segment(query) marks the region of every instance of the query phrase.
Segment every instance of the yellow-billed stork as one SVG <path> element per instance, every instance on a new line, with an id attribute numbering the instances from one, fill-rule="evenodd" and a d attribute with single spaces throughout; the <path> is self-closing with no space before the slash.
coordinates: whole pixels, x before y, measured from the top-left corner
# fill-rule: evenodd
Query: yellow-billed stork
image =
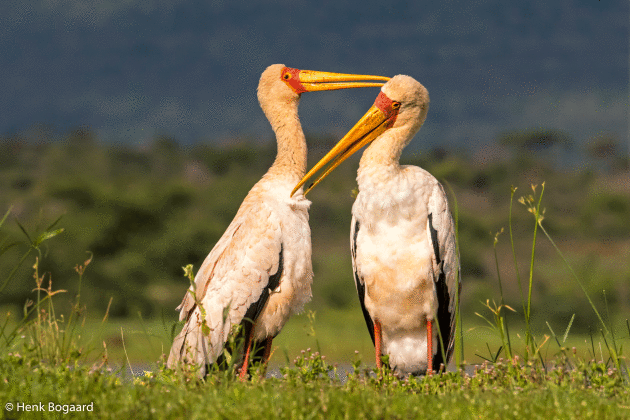
<path id="1" fill-rule="evenodd" d="M 180 320 L 185 321 L 182 331 L 174 339 L 167 365 L 172 368 L 182 361 L 200 366 L 199 375 L 206 375 L 208 365 L 214 363 L 222 352 L 233 326 L 242 325 L 245 348 L 241 359 L 240 378 L 246 378 L 252 346 L 264 347 L 263 362 L 268 362 L 272 341 L 292 314 L 298 312 L 311 297 L 312 272 L 310 231 L 308 221 L 308 210 L 310 203 L 301 192 L 292 196 L 290 191 L 305 173 L 307 150 L 305 138 L 298 116 L 298 103 L 302 92 L 374 86 L 383 86 L 382 82 L 365 82 L 369 80 L 390 80 L 385 77 L 329 73 L 295 69 L 276 64 L 267 68 L 261 76 L 258 88 L 259 102 L 276 135 L 278 146 L 277 157 L 268 172 L 253 187 L 245 198 L 232 222 L 206 258 L 195 277 L 195 281 L 179 306 Z"/>
<path id="2" fill-rule="evenodd" d="M 349 132 L 295 187 L 296 192 L 314 174 L 330 162 L 327 169 L 304 194 L 312 188 L 345 159 L 365 145 L 371 143 L 361 158 L 357 176 L 359 192 L 352 208 L 351 247 L 355 282 L 364 316 L 375 347 L 377 368 L 381 368 L 381 354 L 389 355 L 390 366 L 398 376 L 429 373 L 438 369 L 442 362 L 446 366 L 452 354 L 455 328 L 456 288 L 461 288 L 459 277 L 459 258 L 456 248 L 454 225 L 443 186 L 429 173 L 420 167 L 398 164 L 401 152 L 424 123 L 429 105 L 428 91 L 424 86 L 409 76 L 397 75 L 384 85 L 373 106 Z M 436 320 L 439 331 L 434 328 Z"/>

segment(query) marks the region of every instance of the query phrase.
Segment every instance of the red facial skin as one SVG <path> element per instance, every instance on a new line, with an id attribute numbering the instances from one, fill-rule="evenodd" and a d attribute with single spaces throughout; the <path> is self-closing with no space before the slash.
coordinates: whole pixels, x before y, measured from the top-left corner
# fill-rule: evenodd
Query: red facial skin
<path id="1" fill-rule="evenodd" d="M 301 70 L 293 68 L 285 67 L 282 69 L 281 76 L 282 80 L 286 82 L 294 91 L 295 93 L 299 94 L 303 93 L 307 91 L 301 83 L 300 81 L 299 74 Z"/>
<path id="2" fill-rule="evenodd" d="M 395 123 L 398 113 L 399 108 L 399 104 L 395 106 L 395 102 L 393 101 L 382 92 L 380 92 L 375 101 L 374 105 L 382 111 L 385 115 L 388 120 L 387 127 L 391 127 Z"/>

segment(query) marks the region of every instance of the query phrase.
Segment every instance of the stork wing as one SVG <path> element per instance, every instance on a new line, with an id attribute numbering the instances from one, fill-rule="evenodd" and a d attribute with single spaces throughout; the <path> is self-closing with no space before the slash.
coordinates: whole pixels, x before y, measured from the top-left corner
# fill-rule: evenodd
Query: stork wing
<path id="1" fill-rule="evenodd" d="M 356 256 L 357 242 L 357 236 L 359 231 L 360 225 L 353 214 L 351 229 L 351 251 L 353 270 L 355 283 L 361 307 L 366 323 L 369 332 L 373 343 L 375 342 L 374 331 L 374 323 L 365 306 L 364 299 L 365 301 L 365 285 L 364 281 L 360 276 L 357 264 Z"/>
<path id="2" fill-rule="evenodd" d="M 458 279 L 459 267 L 459 258 L 456 247 L 454 223 L 448 205 L 447 197 L 441 184 L 437 180 L 427 207 L 429 212 L 427 230 L 430 237 L 434 252 L 434 278 L 438 303 L 437 319 L 442 340 L 438 342 L 438 349 L 433 368 L 436 372 L 441 363 L 447 364 L 452 354 L 455 334 L 455 314 L 457 302 L 455 298 L 461 288 L 461 284 Z M 443 343 L 446 360 L 442 358 Z M 459 290 L 456 294 L 456 286 Z"/>
<path id="3" fill-rule="evenodd" d="M 236 216 L 224 234 L 205 260 L 195 278 L 195 290 L 189 290 L 180 307 L 181 311 L 180 318 L 187 321 L 182 331 L 174 341 L 169 363 L 184 359 L 191 359 L 200 365 L 214 362 L 221 352 L 233 325 L 239 324 L 243 322 L 247 333 L 264 307 L 270 291 L 278 287 L 282 268 L 282 239 L 281 222 L 270 205 L 258 200 L 249 200 L 247 196 Z M 247 322 L 243 318 L 250 318 Z"/>

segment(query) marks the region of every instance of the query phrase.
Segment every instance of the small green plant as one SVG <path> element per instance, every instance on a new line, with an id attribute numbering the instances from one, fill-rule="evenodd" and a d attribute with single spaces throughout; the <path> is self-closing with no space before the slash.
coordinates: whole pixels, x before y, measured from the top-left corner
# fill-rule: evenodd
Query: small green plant
<path id="1" fill-rule="evenodd" d="M 572 366 L 567 355 L 566 341 L 575 317 L 575 313 L 571 318 L 562 337 L 558 337 L 549 323 L 547 323 L 551 336 L 544 335 L 542 342 L 538 342 L 532 333 L 531 320 L 532 296 L 533 277 L 536 252 L 536 237 L 539 229 L 546 236 L 583 292 L 596 315 L 601 326 L 602 341 L 610 356 L 611 361 L 618 372 L 626 371 L 624 361 L 621 356 L 621 348 L 612 328 L 608 328 L 588 292 L 579 278 L 543 225 L 545 210 L 541 205 L 545 187 L 544 181 L 537 196 L 537 185 L 531 185 L 532 193 L 519 198 L 518 202 L 524 205 L 534 218 L 534 227 L 531 251 L 528 284 L 526 296 L 523 290 L 513 237 L 512 214 L 512 204 L 517 187 L 511 187 L 509 219 L 509 233 L 517 280 L 521 296 L 525 328 L 525 335 L 524 342 L 526 350 L 524 354 L 525 362 L 529 362 L 530 358 L 537 358 L 544 368 L 545 364 L 541 351 L 552 337 L 558 347 L 557 363 L 570 367 Z M 503 293 L 503 285 L 500 272 L 496 247 L 499 236 L 504 230 L 500 229 L 494 237 L 494 255 L 500 295 L 500 304 L 488 299 L 484 305 L 492 315 L 491 320 L 477 313 L 490 327 L 498 333 L 502 343 L 498 350 L 492 351 L 488 345 L 488 357 L 477 355 L 489 362 L 496 363 L 503 350 L 510 361 L 516 357 L 511 341 L 505 310 L 516 311 L 505 303 Z M 604 299 L 607 309 L 607 301 L 604 294 Z M 593 356 L 595 351 L 593 347 Z"/>
<path id="2" fill-rule="evenodd" d="M 309 310 L 306 314 L 308 321 L 304 328 L 308 337 L 312 337 L 315 341 L 317 349 L 314 353 L 310 347 L 305 350 L 301 350 L 299 355 L 293 361 L 293 365 L 298 369 L 296 370 L 287 367 L 281 368 L 281 373 L 285 379 L 293 382 L 300 381 L 304 383 L 317 380 L 330 378 L 337 379 L 337 370 L 336 366 L 332 366 L 326 362 L 326 356 L 321 355 L 321 350 L 315 328 L 316 311 Z"/>
<path id="3" fill-rule="evenodd" d="M 545 210 L 540 211 L 540 205 L 546 184 L 543 181 L 540 195 L 536 206 L 534 206 L 534 196 L 529 196 L 520 200 L 521 203 L 528 206 L 528 211 L 534 215 L 536 227 L 539 227 L 558 254 L 576 282 L 582 290 L 601 325 L 602 337 L 611 357 L 613 363 L 618 371 L 623 371 L 622 367 L 621 350 L 616 341 L 613 328 L 608 328 L 601 315 L 584 285 L 571 266 L 562 252 L 551 237 L 543 225 L 544 216 Z M 531 299 L 531 272 L 530 274 L 530 297 L 528 301 L 528 312 Z M 533 269 L 533 260 L 534 250 L 532 250 L 532 271 Z M 630 378 L 630 373 L 625 369 L 629 380 Z M 611 345 L 608 344 L 607 338 L 611 339 Z M 537 186 L 532 186 L 534 194 Z"/>
<path id="4" fill-rule="evenodd" d="M 285 367 L 281 368 L 281 373 L 284 379 L 292 383 L 301 382 L 306 383 L 323 380 L 336 377 L 336 369 L 325 361 L 326 357 L 322 355 L 317 351 L 313 352 L 310 347 L 305 350 L 301 350 L 300 354 L 292 361 L 296 369 Z"/>
<path id="5" fill-rule="evenodd" d="M 28 300 L 24 309 L 24 318 L 12 331 L 5 336 L 5 345 L 9 348 L 19 348 L 42 362 L 53 366 L 63 364 L 71 365 L 86 357 L 95 347 L 93 343 L 94 339 L 86 341 L 82 334 L 86 309 L 80 304 L 80 295 L 78 293 L 69 315 L 57 314 L 53 299 L 56 294 L 68 292 L 64 290 L 54 290 L 52 286 L 52 279 L 48 276 L 48 285 L 43 287 L 47 276 L 39 273 L 39 257 L 36 257 L 33 268 L 36 287 L 33 289 L 37 296 L 35 302 Z M 91 257 L 81 265 L 77 265 L 75 269 L 79 276 L 79 286 L 86 268 L 90 263 L 92 259 Z M 105 323 L 107 319 L 107 312 L 101 323 Z M 24 339 L 16 340 L 18 336 Z"/>
<path id="6" fill-rule="evenodd" d="M 0 330 L 1 341 L 0 345 L 8 349 L 14 345 L 18 335 L 33 324 L 36 324 L 31 331 L 44 340 L 43 333 L 50 339 L 54 339 L 57 348 L 56 352 L 63 354 L 68 354 L 70 345 L 64 341 L 66 336 L 61 337 L 55 330 L 59 330 L 58 320 L 55 315 L 51 297 L 59 293 L 64 293 L 65 290 L 52 291 L 52 281 L 49 276 L 47 289 L 42 287 L 45 275 L 39 275 L 39 262 L 42 255 L 40 247 L 46 241 L 63 232 L 64 228 L 54 229 L 60 220 L 61 216 L 51 224 L 33 240 L 25 228 L 16 219 L 16 223 L 26 238 L 26 243 L 22 241 L 9 241 L 9 235 L 5 236 L 0 242 L 0 258 L 10 249 L 22 245 L 26 245 L 26 250 L 5 278 L 0 286 L 0 297 L 4 290 L 14 278 L 19 269 L 33 252 L 38 253 L 33 268 L 34 272 L 35 286 L 33 290 L 37 292 L 36 302 L 28 299 L 24 305 L 22 318 L 15 321 L 13 329 L 9 328 L 12 314 L 8 312 Z M 0 221 L 0 229 L 10 214 L 10 208 Z M 34 340 L 34 348 L 41 352 L 43 347 L 39 345 L 40 340 Z M 74 311 L 70 315 L 69 324 L 73 323 Z M 77 305 L 80 303 L 77 295 Z M 79 283 L 83 273 L 81 271 Z M 47 303 L 47 307 L 42 306 Z M 74 307 L 78 311 L 78 306 Z M 36 317 L 31 316 L 35 313 Z M 41 297 L 43 292 L 45 296 Z"/>
<path id="7" fill-rule="evenodd" d="M 37 252 L 41 258 L 41 253 L 40 246 L 46 241 L 56 236 L 64 231 L 63 227 L 59 229 L 54 229 L 61 219 L 61 215 L 33 240 L 22 224 L 16 219 L 16 223 L 26 238 L 27 242 L 25 243 L 27 249 L 5 278 L 0 286 L 0 296 L 7 286 L 14 277 L 19 269 L 30 255 L 33 252 Z M 10 238 L 7 234 L 0 242 L 0 257 L 12 248 L 24 244 L 24 241 L 14 241 L 8 242 Z M 10 207 L 2 219 L 0 221 L 0 229 L 5 222 L 11 211 Z"/>
<path id="8" fill-rule="evenodd" d="M 45 298 L 41 299 L 41 291 L 48 291 L 41 288 L 42 280 L 37 273 L 38 259 L 34 265 L 37 295 L 37 301 L 35 304 L 29 299 L 25 304 L 23 310 L 23 315 L 22 319 L 17 321 L 17 325 L 11 330 L 9 330 L 9 324 L 12 314 L 8 312 L 0 330 L 0 336 L 2 340 L 0 345 L 9 348 L 13 345 L 19 333 L 28 323 L 32 321 L 31 316 L 34 312 L 40 310 L 40 306 L 52 296 L 52 290 Z M 0 296 L 29 256 L 34 250 L 41 256 L 40 246 L 43 242 L 63 232 L 63 229 L 52 230 L 60 219 L 58 219 L 42 233 L 37 236 L 33 241 L 24 227 L 16 220 L 17 224 L 27 239 L 27 249 L 20 258 L 5 278 L 0 286 Z M 6 235 L 0 242 L 0 258 L 10 249 L 23 244 L 23 241 L 9 241 L 10 236 Z M 11 207 L 0 221 L 0 228 L 4 225 L 11 211 Z"/>
<path id="9" fill-rule="evenodd" d="M 492 314 L 492 320 L 487 319 L 484 315 L 478 313 L 474 313 L 484 320 L 488 324 L 490 328 L 498 333 L 501 339 L 502 344 L 496 352 L 497 353 L 493 353 L 488 346 L 489 358 L 476 354 L 477 356 L 494 363 L 499 357 L 502 351 L 505 351 L 506 355 L 509 359 L 512 359 L 513 355 L 506 318 L 504 314 L 505 309 L 515 312 L 510 306 L 503 304 L 498 305 L 493 301 L 491 306 L 489 299 L 484 305 Z"/>
<path id="10" fill-rule="evenodd" d="M 531 185 L 533 195 L 524 196 L 519 199 L 519 203 L 527 206 L 529 212 L 533 214 L 535 220 L 534 223 L 534 229 L 532 242 L 532 246 L 529 275 L 529 283 L 527 299 L 527 305 L 524 311 L 527 326 L 526 335 L 526 343 L 529 347 L 532 354 L 534 354 L 535 344 L 533 336 L 531 332 L 531 305 L 533 278 L 535 258 L 536 243 L 536 239 L 538 228 L 544 217 L 545 210 L 541 210 L 541 205 L 545 184 L 543 181 L 541 192 L 536 203 L 536 191 L 537 185 Z"/>

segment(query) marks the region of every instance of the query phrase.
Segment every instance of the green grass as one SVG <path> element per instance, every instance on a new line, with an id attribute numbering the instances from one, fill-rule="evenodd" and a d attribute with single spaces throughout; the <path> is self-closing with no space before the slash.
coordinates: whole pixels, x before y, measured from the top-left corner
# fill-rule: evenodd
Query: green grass
<path id="1" fill-rule="evenodd" d="M 271 367 L 280 371 L 281 378 L 264 378 L 261 366 L 252 370 L 252 380 L 243 384 L 235 378 L 232 362 L 227 371 L 212 371 L 204 380 L 199 379 L 194 368 L 168 369 L 162 364 L 177 326 L 175 312 L 144 320 L 141 315 L 124 321 L 108 319 L 109 309 L 98 319 L 90 318 L 81 297 L 83 277 L 92 257 L 76 267 L 78 291 L 67 310 L 61 310 L 54 303 L 63 291 L 53 288 L 50 275 L 40 272 L 41 245 L 61 232 L 52 225 L 36 236 L 23 231 L 28 243 L 27 253 L 14 262 L 15 268 L 24 264 L 30 254 L 35 252 L 33 301 L 24 305 L 23 316 L 5 317 L 0 326 L 0 403 L 5 404 L 4 418 L 58 418 L 60 412 L 16 412 L 17 404 L 50 404 L 66 410 L 79 407 L 94 410 L 73 413 L 76 418 L 394 418 L 529 418 L 630 418 L 630 381 L 624 349 L 630 345 L 630 323 L 610 316 L 606 299 L 600 306 L 543 225 L 542 191 L 521 199 L 535 219 L 527 276 L 519 272 L 517 250 L 513 244 L 511 216 L 509 228 L 516 277 L 501 276 L 499 253 L 494 252 L 499 294 L 498 303 L 490 299 L 478 303 L 478 317 L 462 316 L 462 351 L 460 368 L 428 377 L 398 379 L 386 368 L 378 372 L 374 367 L 374 351 L 357 302 L 339 302 L 338 307 L 324 307 L 315 311 L 317 300 L 308 305 L 304 314 L 292 318 L 275 341 Z M 566 266 L 566 276 L 583 295 L 588 306 L 574 309 L 587 313 L 594 330 L 589 334 L 571 332 L 575 316 L 560 327 L 536 319 L 533 303 L 540 253 L 537 232 L 547 238 Z M 508 285 L 518 283 L 522 306 L 509 304 L 502 291 Z M 136 370 L 149 362 L 148 372 L 132 378 L 127 372 L 127 366 Z M 15 269 L 5 277 L 3 288 L 15 279 Z M 344 264 L 336 260 L 328 262 L 336 271 Z"/>
<path id="2" fill-rule="evenodd" d="M 362 315 L 358 307 L 343 311 L 331 310 L 316 312 L 315 322 L 311 323 L 306 312 L 291 318 L 273 342 L 273 354 L 270 362 L 272 367 L 285 366 L 288 360 L 293 360 L 304 349 L 310 348 L 314 351 L 319 351 L 329 359 L 343 365 L 349 365 L 357 356 L 357 352 L 365 365 L 374 366 L 374 349 Z M 85 362 L 90 364 L 100 361 L 106 345 L 108 359 L 111 365 L 118 366 L 126 365 L 128 358 L 132 365 L 155 366 L 159 361 L 162 354 L 167 354 L 170 349 L 170 323 L 166 323 L 166 329 L 161 319 L 141 320 L 140 319 L 110 320 L 105 323 L 95 319 L 87 319 L 81 329 L 77 345 L 85 356 Z M 464 323 L 465 347 L 464 351 L 466 364 L 481 364 L 489 355 L 488 347 L 495 352 L 502 344 L 500 337 L 494 331 L 476 320 L 470 320 Z M 592 350 L 591 335 L 571 332 L 562 346 L 568 349 L 575 347 L 578 355 L 583 359 L 600 358 L 608 354 L 599 336 L 595 336 L 595 358 Z M 517 334 L 524 338 L 524 325 L 514 323 L 511 330 L 514 335 L 513 349 L 516 354 L 523 354 L 525 350 L 524 341 L 518 339 Z M 551 339 L 543 349 L 544 360 L 552 360 L 559 352 L 559 346 Z M 616 329 L 620 337 L 628 337 L 625 325 L 619 324 Z"/>
<path id="3" fill-rule="evenodd" d="M 58 404 L 93 404 L 93 411 L 77 413 L 77 418 L 286 418 L 393 418 L 528 418 L 627 418 L 630 414 L 630 392 L 618 371 L 606 367 L 604 363 L 576 363 L 571 371 L 562 366 L 545 372 L 535 365 L 526 366 L 503 362 L 483 366 L 472 376 L 456 372 L 432 377 L 399 381 L 386 372 L 376 376 L 374 372 L 363 372 L 360 368 L 344 383 L 326 378 L 324 374 L 333 369 L 317 355 L 307 353 L 291 367 L 283 368 L 283 379 L 256 379 L 244 384 L 217 374 L 204 383 L 193 376 L 162 369 L 134 378 L 117 376 L 110 372 L 79 365 L 70 367 L 41 365 L 25 357 L 3 356 L 0 369 L 5 380 L 0 383 L 0 398 L 4 404 L 51 402 Z M 33 417 L 54 418 L 49 412 Z M 5 419 L 15 414 L 5 411 Z"/>

